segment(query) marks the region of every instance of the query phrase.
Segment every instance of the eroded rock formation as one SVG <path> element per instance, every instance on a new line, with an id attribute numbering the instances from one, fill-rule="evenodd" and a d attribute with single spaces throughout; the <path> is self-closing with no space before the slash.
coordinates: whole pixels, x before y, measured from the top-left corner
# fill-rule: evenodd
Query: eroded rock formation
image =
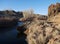
<path id="1" fill-rule="evenodd" d="M 48 9 L 48 15 L 49 17 L 54 16 L 60 12 L 60 3 L 55 3 L 57 4 L 51 4 Z"/>

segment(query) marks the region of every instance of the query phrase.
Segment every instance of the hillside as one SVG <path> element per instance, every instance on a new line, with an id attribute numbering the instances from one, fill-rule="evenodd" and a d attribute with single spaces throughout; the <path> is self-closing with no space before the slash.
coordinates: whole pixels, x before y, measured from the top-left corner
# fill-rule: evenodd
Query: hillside
<path id="1" fill-rule="evenodd" d="M 23 12 L 18 12 L 20 11 L 17 12 L 13 10 L 3 10 L 5 11 L 0 11 L 0 17 L 12 17 L 19 18 L 23 17 Z"/>
<path id="2" fill-rule="evenodd" d="M 21 19 L 21 21 L 24 21 L 24 26 L 23 26 L 23 29 L 25 27 L 26 30 L 23 33 L 25 33 L 28 36 L 26 37 L 26 41 L 28 42 L 28 44 L 60 44 L 60 3 L 57 3 L 56 5 L 53 4 L 53 5 L 50 5 L 48 9 L 48 16 L 37 15 L 36 16 L 35 15 L 33 17 L 28 17 L 28 18 L 26 18 L 25 21 L 24 18 L 23 19 Z M 55 10 L 54 8 L 56 8 Z M 37 16 L 39 16 L 38 18 Z M 22 29 L 22 28 L 19 28 Z M 57 11 L 55 12 L 55 11 Z M 45 18 L 47 18 L 45 19 Z M 21 26 L 20 26 L 21 27 Z M 20 30 L 19 30 L 20 31 Z"/>

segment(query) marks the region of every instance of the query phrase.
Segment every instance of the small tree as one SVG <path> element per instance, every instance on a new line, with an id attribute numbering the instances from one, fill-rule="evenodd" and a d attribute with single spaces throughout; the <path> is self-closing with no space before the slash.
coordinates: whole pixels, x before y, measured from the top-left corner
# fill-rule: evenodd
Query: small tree
<path id="1" fill-rule="evenodd" d="M 34 13 L 33 9 L 31 9 L 23 11 L 23 14 L 24 18 L 28 18 L 33 16 L 34 14 Z"/>

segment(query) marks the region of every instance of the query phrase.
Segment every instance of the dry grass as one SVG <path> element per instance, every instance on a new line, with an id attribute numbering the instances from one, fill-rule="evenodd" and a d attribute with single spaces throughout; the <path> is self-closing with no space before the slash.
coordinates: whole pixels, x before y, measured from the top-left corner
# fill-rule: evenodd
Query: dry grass
<path id="1" fill-rule="evenodd" d="M 56 24 L 55 21 L 54 22 L 49 22 L 50 21 L 44 20 L 45 17 L 41 17 L 41 16 L 34 16 L 34 17 L 31 17 L 26 19 L 25 25 L 27 29 L 24 33 L 27 34 L 27 39 L 26 40 L 27 40 L 28 44 L 60 44 L 60 24 L 58 23 L 58 21 L 56 21 Z M 59 17 L 58 20 L 60 19 Z M 51 20 L 52 21 L 53 19 Z M 58 16 L 58 15 L 57 15 Z M 31 19 L 32 18 L 32 19 Z M 30 20 L 29 19 L 30 19 Z M 57 20 L 57 19 L 56 20 Z"/>
<path id="2" fill-rule="evenodd" d="M 27 27 L 27 33 L 25 32 L 27 35 L 27 40 L 28 44 L 60 44 L 59 40 L 60 42 L 60 24 L 57 24 L 45 22 L 41 22 L 38 20 L 34 22 L 33 21 L 30 25 L 29 23 L 29 27 Z"/>

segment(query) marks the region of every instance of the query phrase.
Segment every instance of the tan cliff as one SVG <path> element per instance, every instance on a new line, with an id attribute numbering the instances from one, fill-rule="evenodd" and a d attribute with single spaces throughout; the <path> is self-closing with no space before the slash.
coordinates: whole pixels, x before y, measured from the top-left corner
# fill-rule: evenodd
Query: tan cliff
<path id="1" fill-rule="evenodd" d="M 54 16 L 60 12 L 60 3 L 55 3 L 57 4 L 51 4 L 48 8 L 48 15 L 49 17 Z"/>
<path id="2" fill-rule="evenodd" d="M 60 23 L 60 3 L 55 3 L 57 4 L 51 4 L 48 9 L 48 21 L 51 22 Z"/>

